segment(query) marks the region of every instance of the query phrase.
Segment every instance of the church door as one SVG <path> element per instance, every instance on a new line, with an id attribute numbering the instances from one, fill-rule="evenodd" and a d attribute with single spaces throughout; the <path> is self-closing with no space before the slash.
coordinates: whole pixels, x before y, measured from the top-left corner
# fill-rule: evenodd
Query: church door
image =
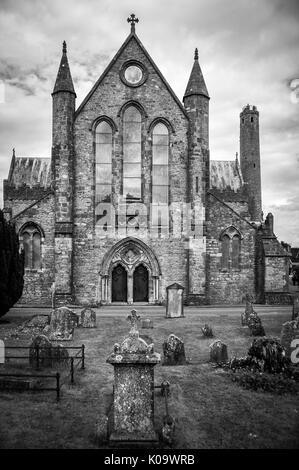
<path id="1" fill-rule="evenodd" d="M 141 265 L 139 265 L 135 270 L 133 276 L 133 301 L 136 302 L 148 302 L 148 296 L 149 280 L 148 271 L 145 266 Z"/>
<path id="2" fill-rule="evenodd" d="M 113 269 L 112 274 L 112 302 L 127 302 L 127 273 L 124 267 L 120 265 L 118 265 Z"/>

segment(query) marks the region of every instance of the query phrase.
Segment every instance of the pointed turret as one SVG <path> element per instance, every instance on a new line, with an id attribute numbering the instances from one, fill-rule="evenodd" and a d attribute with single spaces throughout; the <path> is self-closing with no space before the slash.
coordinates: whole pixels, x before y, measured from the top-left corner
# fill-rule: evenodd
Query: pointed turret
<path id="1" fill-rule="evenodd" d="M 72 289 L 72 252 L 73 244 L 72 240 L 73 222 L 73 183 L 74 179 L 73 170 L 74 148 L 73 128 L 75 113 L 75 103 L 76 97 L 67 57 L 65 40 L 63 43 L 62 56 L 52 96 L 53 100 L 52 174 L 55 193 L 55 287 L 55 301 L 58 305 L 71 301 Z"/>
<path id="2" fill-rule="evenodd" d="M 196 47 L 194 57 L 194 63 L 190 76 L 184 96 L 184 101 L 186 97 L 193 95 L 202 95 L 208 98 L 209 98 L 208 90 L 207 89 L 198 59 L 198 50 Z"/>
<path id="3" fill-rule="evenodd" d="M 189 302 L 201 303 L 206 294 L 206 286 L 205 245 L 206 207 L 206 197 L 209 186 L 209 98 L 207 89 L 198 60 L 198 50 L 195 48 L 194 63 L 183 100 L 185 109 L 189 117 L 189 153 L 188 158 L 189 186 L 188 184 L 189 199 L 197 224 L 201 223 L 201 232 L 203 235 L 197 239 L 197 243 L 192 243 L 188 251 L 189 273 L 188 290 Z"/>
<path id="4" fill-rule="evenodd" d="M 76 94 L 74 88 L 70 70 L 68 61 L 67 56 L 67 48 L 65 40 L 63 43 L 62 54 L 62 56 L 57 76 L 54 88 L 52 95 L 59 92 L 64 91 L 72 93 L 76 96 Z"/>

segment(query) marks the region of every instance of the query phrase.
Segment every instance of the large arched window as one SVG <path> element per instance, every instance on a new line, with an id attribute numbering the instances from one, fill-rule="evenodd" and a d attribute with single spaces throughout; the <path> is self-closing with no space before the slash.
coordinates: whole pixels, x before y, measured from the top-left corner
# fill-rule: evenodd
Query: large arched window
<path id="1" fill-rule="evenodd" d="M 20 236 L 21 246 L 23 246 L 25 259 L 25 269 L 41 269 L 41 232 L 37 225 L 29 223 L 21 229 Z"/>
<path id="2" fill-rule="evenodd" d="M 112 128 L 106 121 L 102 121 L 97 125 L 95 134 L 96 136 L 95 146 L 96 160 L 96 204 L 100 202 L 111 202 L 112 184 Z"/>
<path id="3" fill-rule="evenodd" d="M 152 200 L 153 204 L 168 204 L 168 194 L 169 186 L 168 165 L 169 143 L 169 135 L 168 128 L 161 122 L 154 127 L 152 140 L 153 144 L 152 151 Z"/>
<path id="4" fill-rule="evenodd" d="M 138 109 L 134 106 L 130 106 L 125 109 L 123 117 L 123 195 L 128 200 L 141 200 L 141 115 Z"/>
<path id="5" fill-rule="evenodd" d="M 231 226 L 224 230 L 220 236 L 221 246 L 221 269 L 227 271 L 231 269 L 236 270 L 240 270 L 241 242 L 241 235 L 239 231 L 233 226 Z"/>

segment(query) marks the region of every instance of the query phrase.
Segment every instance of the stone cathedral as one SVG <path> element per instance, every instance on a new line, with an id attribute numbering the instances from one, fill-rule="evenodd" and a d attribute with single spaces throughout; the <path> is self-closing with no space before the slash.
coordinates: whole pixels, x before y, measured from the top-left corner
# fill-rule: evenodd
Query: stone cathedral
<path id="1" fill-rule="evenodd" d="M 54 291 L 57 304 L 106 305 L 117 303 L 134 303 L 162 304 L 166 298 L 168 286 L 176 283 L 184 288 L 184 302 L 190 305 L 241 303 L 245 294 L 251 294 L 257 303 L 277 303 L 287 297 L 288 288 L 289 256 L 273 232 L 273 214 L 268 214 L 264 221 L 262 212 L 259 131 L 259 113 L 256 106 L 246 105 L 240 113 L 240 156 L 230 161 L 209 159 L 209 95 L 196 50 L 190 76 L 182 102 L 178 98 L 141 42 L 135 30 L 138 19 L 132 14 L 128 20 L 132 31 L 81 104 L 76 108 L 76 95 L 64 41 L 60 65 L 52 94 L 53 107 L 52 148 L 51 158 L 19 157 L 13 152 L 8 178 L 4 182 L 4 210 L 6 218 L 14 222 L 25 254 L 25 283 L 21 304 L 49 305 Z"/>

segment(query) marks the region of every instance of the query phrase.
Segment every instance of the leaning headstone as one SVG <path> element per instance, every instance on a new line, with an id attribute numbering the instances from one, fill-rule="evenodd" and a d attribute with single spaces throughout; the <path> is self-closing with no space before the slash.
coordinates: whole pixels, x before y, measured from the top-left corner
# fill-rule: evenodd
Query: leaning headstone
<path id="1" fill-rule="evenodd" d="M 168 338 L 163 344 L 163 354 L 164 358 L 163 361 L 163 365 L 182 365 L 186 364 L 186 359 L 185 355 L 184 342 L 179 338 L 172 333 Z"/>
<path id="2" fill-rule="evenodd" d="M 294 319 L 299 318 L 299 295 L 294 295 L 293 298 L 292 319 L 292 320 L 296 320 Z"/>
<path id="3" fill-rule="evenodd" d="M 228 346 L 218 339 L 208 346 L 210 347 L 210 361 L 213 362 L 218 363 L 222 363 L 227 362 L 228 358 L 227 347 Z"/>
<path id="4" fill-rule="evenodd" d="M 67 307 L 59 307 L 52 312 L 50 321 L 49 330 L 48 335 L 49 333 L 49 339 L 54 341 L 65 340 L 73 340 L 73 334 L 74 328 L 78 323 L 78 318 L 76 314 L 71 310 Z"/>
<path id="5" fill-rule="evenodd" d="M 52 345 L 48 338 L 44 335 L 37 335 L 33 340 L 30 345 L 29 354 L 29 362 L 31 367 L 52 367 Z"/>
<path id="6" fill-rule="evenodd" d="M 256 313 L 253 308 L 253 306 L 252 297 L 248 294 L 246 294 L 245 299 L 246 303 L 245 310 L 246 311 L 241 314 L 241 322 L 242 326 L 248 326 L 249 315 L 256 314 Z"/>
<path id="7" fill-rule="evenodd" d="M 166 316 L 166 317 L 171 318 L 184 317 L 184 312 L 183 297 L 184 287 L 177 283 L 174 283 L 166 288 L 167 292 Z"/>
<path id="8" fill-rule="evenodd" d="M 291 344 L 294 339 L 299 339 L 299 318 L 298 316 L 295 320 L 288 322 L 287 322 L 282 325 L 281 338 L 281 343 L 284 348 L 286 352 L 286 357 L 290 358 L 292 353 L 293 349 Z"/>
<path id="9" fill-rule="evenodd" d="M 248 326 L 250 330 L 252 336 L 265 336 L 265 331 L 262 325 L 262 322 L 259 316 L 254 312 L 254 313 L 249 315 L 248 320 Z"/>
<path id="10" fill-rule="evenodd" d="M 81 313 L 80 318 L 80 326 L 84 328 L 95 328 L 96 326 L 96 312 L 90 308 L 84 308 Z"/>
<path id="11" fill-rule="evenodd" d="M 112 432 L 110 436 L 110 444 L 137 441 L 152 443 L 157 442 L 158 438 L 154 429 L 154 367 L 160 360 L 160 355 L 154 352 L 154 344 L 149 345 L 143 340 L 139 336 L 137 324 L 139 317 L 134 309 L 128 317 L 131 323 L 131 327 L 129 335 L 121 344 L 115 344 L 113 353 L 108 357 L 107 362 L 114 366 L 113 422 Z"/>
<path id="12" fill-rule="evenodd" d="M 141 328 L 148 329 L 154 328 L 153 327 L 153 320 L 149 319 L 143 319 L 142 321 Z"/>

